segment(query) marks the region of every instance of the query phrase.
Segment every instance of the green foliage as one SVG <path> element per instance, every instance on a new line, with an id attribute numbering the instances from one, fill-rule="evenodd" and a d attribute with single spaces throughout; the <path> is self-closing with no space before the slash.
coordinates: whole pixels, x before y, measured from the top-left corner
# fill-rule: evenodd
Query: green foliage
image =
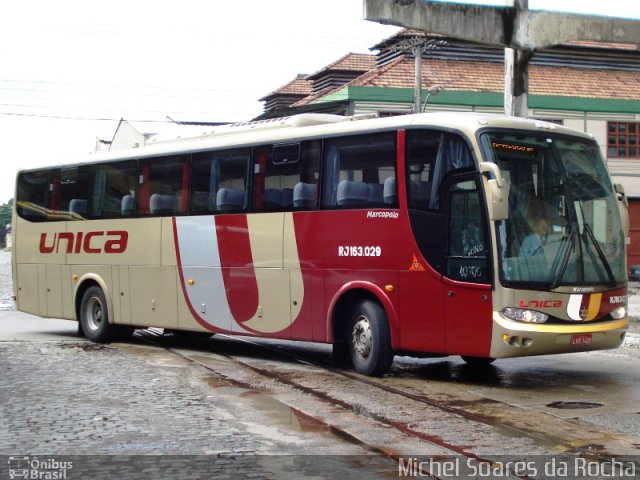
<path id="1" fill-rule="evenodd" d="M 11 217 L 13 204 L 13 200 L 9 200 L 9 202 L 3 205 L 0 205 L 0 247 L 4 247 L 5 237 L 5 233 L 6 225 L 11 224 Z"/>

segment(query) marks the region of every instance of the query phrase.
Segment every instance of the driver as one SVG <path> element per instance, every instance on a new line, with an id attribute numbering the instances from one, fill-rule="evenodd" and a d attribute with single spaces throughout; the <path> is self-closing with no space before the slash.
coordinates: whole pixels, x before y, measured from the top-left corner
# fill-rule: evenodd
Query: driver
<path id="1" fill-rule="evenodd" d="M 534 255 L 534 254 L 543 252 L 540 250 L 546 242 L 549 229 L 549 224 L 546 218 L 540 217 L 534 218 L 533 232 L 524 238 L 520 248 L 519 255 L 520 257 L 524 257 Z"/>

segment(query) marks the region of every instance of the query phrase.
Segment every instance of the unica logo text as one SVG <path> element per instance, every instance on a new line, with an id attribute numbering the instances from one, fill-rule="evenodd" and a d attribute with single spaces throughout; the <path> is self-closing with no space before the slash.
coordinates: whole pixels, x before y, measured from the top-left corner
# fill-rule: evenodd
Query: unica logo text
<path id="1" fill-rule="evenodd" d="M 45 233 L 41 233 L 39 248 L 40 253 L 47 254 L 63 252 L 70 254 L 75 253 L 86 253 L 97 254 L 104 253 L 111 254 L 122 253 L 126 250 L 128 242 L 128 232 L 124 231 L 95 231 L 93 232 L 77 232 L 79 233 L 66 232 L 54 233 L 52 237 Z"/>

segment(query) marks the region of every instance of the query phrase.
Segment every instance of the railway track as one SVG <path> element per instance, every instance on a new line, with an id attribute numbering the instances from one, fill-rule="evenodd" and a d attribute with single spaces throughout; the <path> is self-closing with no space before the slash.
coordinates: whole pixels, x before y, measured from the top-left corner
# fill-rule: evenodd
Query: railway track
<path id="1" fill-rule="evenodd" d="M 526 458 L 530 455 L 555 456 L 571 458 L 578 456 L 606 464 L 616 457 L 607 450 L 606 445 L 575 441 L 553 433 L 526 428 L 432 398 L 421 391 L 414 391 L 409 385 L 392 385 L 386 378 L 376 379 L 332 367 L 327 357 L 289 348 L 285 344 L 273 344 L 246 338 L 216 335 L 214 349 L 210 345 L 210 341 L 186 343 L 164 335 L 157 328 L 137 332 L 136 336 L 145 342 L 162 348 L 238 387 L 262 391 L 281 399 L 300 415 L 311 417 L 325 426 L 326 430 L 346 441 L 360 446 L 372 453 L 385 456 L 396 463 L 404 461 L 412 455 L 428 455 L 443 459 L 458 458 L 493 466 L 498 465 L 498 458 L 509 452 L 503 445 L 512 445 L 514 455 Z M 295 395 L 321 405 L 331 412 L 324 415 L 295 402 Z M 354 421 L 345 422 L 345 416 L 365 425 L 364 431 L 375 432 L 371 435 L 362 435 L 358 429 L 353 427 Z M 223 367 L 220 361 L 210 362 L 211 354 L 228 360 L 228 365 Z M 509 475 L 507 478 L 532 478 L 526 475 Z M 335 421 L 336 412 L 344 413 Z M 502 408 L 516 408 L 503 403 Z M 203 353 L 203 345 L 207 345 L 207 351 Z"/>

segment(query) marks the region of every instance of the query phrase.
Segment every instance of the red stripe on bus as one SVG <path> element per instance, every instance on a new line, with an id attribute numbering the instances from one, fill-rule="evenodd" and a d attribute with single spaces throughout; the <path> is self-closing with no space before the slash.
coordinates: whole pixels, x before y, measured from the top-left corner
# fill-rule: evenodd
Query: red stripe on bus
<path id="1" fill-rule="evenodd" d="M 242 323 L 252 318 L 257 312 L 259 300 L 258 287 L 253 263 L 247 218 L 243 213 L 239 215 L 221 215 L 216 218 L 216 231 L 221 265 L 228 303 L 233 317 L 237 323 Z"/>

